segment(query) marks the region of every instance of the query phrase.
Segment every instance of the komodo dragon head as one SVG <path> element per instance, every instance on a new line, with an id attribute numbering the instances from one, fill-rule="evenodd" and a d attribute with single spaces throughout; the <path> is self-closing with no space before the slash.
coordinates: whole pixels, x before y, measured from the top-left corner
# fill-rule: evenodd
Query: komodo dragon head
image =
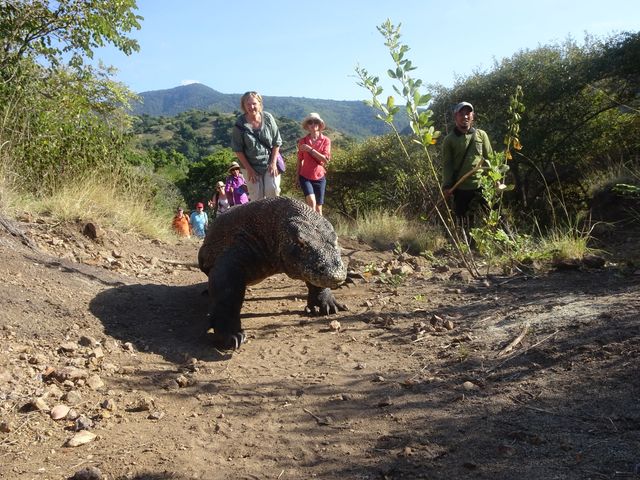
<path id="1" fill-rule="evenodd" d="M 292 278 L 299 279 L 318 287 L 327 288 L 336 288 L 346 279 L 347 271 L 341 259 L 341 252 L 336 234 L 330 222 L 306 206 L 287 218 L 285 231 L 280 240 L 280 251 L 281 259 L 286 274 Z"/>

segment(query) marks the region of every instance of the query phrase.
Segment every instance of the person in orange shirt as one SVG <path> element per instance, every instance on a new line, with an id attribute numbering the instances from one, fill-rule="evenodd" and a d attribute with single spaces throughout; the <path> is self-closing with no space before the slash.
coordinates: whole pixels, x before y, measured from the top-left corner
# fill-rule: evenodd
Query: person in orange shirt
<path id="1" fill-rule="evenodd" d="M 173 219 L 172 224 L 174 231 L 180 236 L 191 238 L 191 227 L 189 217 L 185 215 L 183 209 L 179 207 Z"/>

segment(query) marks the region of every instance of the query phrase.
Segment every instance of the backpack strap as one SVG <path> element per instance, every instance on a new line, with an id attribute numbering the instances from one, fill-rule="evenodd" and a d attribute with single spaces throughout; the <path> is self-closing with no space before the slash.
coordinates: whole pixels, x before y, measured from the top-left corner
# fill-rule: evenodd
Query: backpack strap
<path id="1" fill-rule="evenodd" d="M 235 124 L 236 127 L 241 131 L 245 132 L 253 137 L 264 147 L 271 153 L 272 147 L 268 145 L 258 136 L 251 130 L 249 129 L 243 124 L 238 120 Z"/>
<path id="2" fill-rule="evenodd" d="M 458 179 L 458 176 L 459 172 L 463 165 L 467 155 L 469 152 L 471 147 L 475 142 L 476 141 L 477 129 L 474 129 L 472 136 L 465 150 L 465 152 L 461 159 L 457 169 L 453 172 L 453 178 L 455 179 L 454 182 Z"/>

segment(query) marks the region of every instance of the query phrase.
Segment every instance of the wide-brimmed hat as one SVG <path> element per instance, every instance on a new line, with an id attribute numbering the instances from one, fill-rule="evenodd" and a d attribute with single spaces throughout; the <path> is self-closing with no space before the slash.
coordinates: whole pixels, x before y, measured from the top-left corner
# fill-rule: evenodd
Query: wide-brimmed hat
<path id="1" fill-rule="evenodd" d="M 241 168 L 239 164 L 238 163 L 234 161 L 235 162 L 232 162 L 228 168 L 228 173 L 232 173 L 230 172 L 235 169 L 239 169 Z"/>
<path id="2" fill-rule="evenodd" d="M 307 124 L 311 121 L 316 121 L 320 122 L 320 129 L 323 130 L 325 129 L 325 123 L 322 119 L 318 113 L 312 112 L 304 118 L 301 124 L 303 129 L 307 130 Z"/>
<path id="3" fill-rule="evenodd" d="M 469 107 L 472 113 L 474 110 L 474 108 L 472 104 L 468 102 L 464 101 L 459 103 L 454 107 L 454 114 L 458 113 L 461 110 L 465 107 Z"/>

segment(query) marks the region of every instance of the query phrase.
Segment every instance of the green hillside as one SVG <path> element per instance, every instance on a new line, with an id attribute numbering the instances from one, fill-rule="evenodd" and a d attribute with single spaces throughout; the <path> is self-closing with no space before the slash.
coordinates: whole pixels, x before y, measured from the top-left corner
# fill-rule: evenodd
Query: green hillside
<path id="1" fill-rule="evenodd" d="M 299 122 L 310 112 L 318 112 L 330 128 L 359 139 L 389 133 L 389 127 L 375 118 L 376 111 L 360 101 L 341 101 L 294 97 L 263 96 L 265 109 L 278 117 L 284 117 Z M 207 86 L 197 83 L 170 89 L 144 92 L 139 94 L 140 100 L 132 105 L 132 110 L 135 115 L 164 116 L 174 116 L 190 110 L 200 110 L 208 112 L 231 113 L 239 111 L 240 94 L 223 94 Z M 405 115 L 399 115 L 397 122 L 398 129 L 402 130 L 409 124 Z"/>
<path id="2" fill-rule="evenodd" d="M 166 117 L 154 117 L 144 114 L 138 117 L 134 125 L 135 142 L 140 151 L 152 151 L 177 152 L 183 155 L 190 161 L 198 161 L 222 148 L 229 147 L 231 143 L 231 130 L 236 120 L 236 114 L 192 110 L 174 116 Z M 297 140 L 305 134 L 301 127 L 299 122 L 283 117 L 276 117 L 283 140 L 283 152 L 287 155 L 295 154 Z M 334 144 L 339 145 L 349 141 L 349 137 L 345 137 L 342 133 L 332 129 L 328 129 L 324 132 L 333 139 Z"/>

